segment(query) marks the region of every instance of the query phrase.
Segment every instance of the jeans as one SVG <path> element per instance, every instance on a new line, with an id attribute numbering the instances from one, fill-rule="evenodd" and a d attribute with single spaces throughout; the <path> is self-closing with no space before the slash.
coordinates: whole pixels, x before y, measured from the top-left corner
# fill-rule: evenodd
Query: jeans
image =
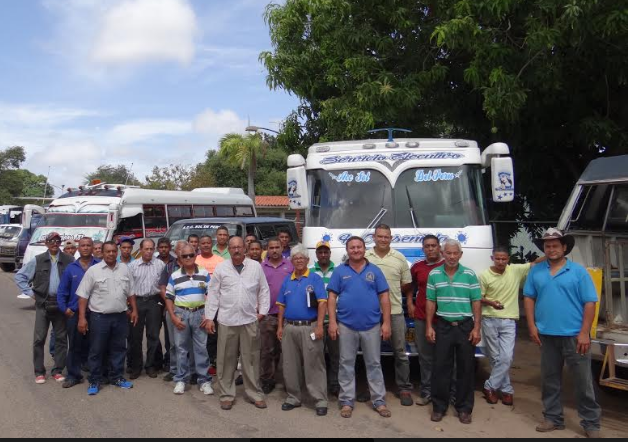
<path id="1" fill-rule="evenodd" d="M 109 314 L 103 314 L 91 312 L 89 320 L 90 338 L 90 350 L 88 364 L 89 362 L 90 373 L 89 382 L 95 384 L 101 383 L 103 379 L 103 365 L 107 365 L 109 369 L 108 378 L 113 383 L 123 378 L 125 361 L 127 350 L 127 339 L 129 331 L 129 323 L 126 312 Z M 106 360 L 108 355 L 108 365 Z"/>
<path id="2" fill-rule="evenodd" d="M 173 324 L 169 313 L 166 313 L 166 317 L 165 319 L 167 327 L 167 332 L 170 338 L 169 339 L 170 346 L 169 347 L 169 373 L 175 376 L 177 372 L 177 352 L 176 348 L 174 334 L 175 336 L 175 328 Z"/>
<path id="3" fill-rule="evenodd" d="M 143 363 L 143 344 L 144 332 L 146 333 L 147 349 L 146 358 L 144 366 L 147 369 L 153 369 L 158 370 L 162 368 L 163 357 L 160 336 L 159 337 L 163 311 L 157 295 L 150 297 L 137 297 L 137 304 L 138 322 L 136 326 L 132 327 L 130 355 L 131 357 L 131 370 L 137 373 L 141 372 Z"/>
<path id="4" fill-rule="evenodd" d="M 53 329 L 50 334 L 49 345 L 49 352 L 51 357 L 54 358 L 55 350 L 56 337 L 55 336 L 54 329 Z"/>
<path id="5" fill-rule="evenodd" d="M 207 351 L 207 332 L 200 327 L 204 316 L 204 309 L 192 312 L 175 306 L 175 315 L 182 321 L 185 326 L 185 330 L 180 330 L 175 327 L 174 336 L 177 354 L 177 371 L 173 381 L 178 382 L 189 382 L 191 373 L 188 356 L 191 346 L 194 356 L 194 364 L 195 372 L 198 377 L 198 384 L 201 385 L 212 380 L 208 373 L 210 363 Z"/>
<path id="6" fill-rule="evenodd" d="M 484 388 L 491 391 L 500 391 L 507 394 L 514 394 L 514 389 L 511 383 L 509 373 L 513 359 L 515 346 L 517 325 L 515 319 L 506 319 L 485 317 L 482 321 L 482 333 L 488 354 L 490 363 L 492 370 L 490 378 L 485 383 Z"/>
<path id="7" fill-rule="evenodd" d="M 451 398 L 451 392 L 452 372 L 457 371 L 455 409 L 459 412 L 472 413 L 474 406 L 475 358 L 475 347 L 469 342 L 469 337 L 474 327 L 474 321 L 470 319 L 461 322 L 456 326 L 445 320 L 439 319 L 436 325 L 436 339 L 432 380 L 432 399 L 434 412 L 446 414 Z"/>
<path id="8" fill-rule="evenodd" d="M 33 349 L 33 359 L 35 376 L 44 376 L 47 372 L 44 364 L 45 348 L 45 343 L 51 323 L 54 331 L 56 343 L 56 350 L 54 354 L 54 367 L 52 370 L 52 375 L 61 374 L 66 366 L 67 348 L 67 333 L 65 316 L 60 312 L 53 314 L 47 313 L 44 307 L 36 306 L 36 314 L 34 330 Z"/>
<path id="9" fill-rule="evenodd" d="M 601 408 L 596 401 L 591 368 L 591 352 L 584 356 L 577 353 L 577 337 L 563 337 L 540 335 L 541 343 L 542 395 L 545 419 L 552 422 L 556 425 L 564 425 L 564 417 L 561 399 L 561 394 L 563 367 L 566 364 L 573 378 L 579 417 L 581 418 L 581 426 L 587 431 L 600 431 Z"/>
<path id="10" fill-rule="evenodd" d="M 413 386 L 410 382 L 410 363 L 408 355 L 406 353 L 406 322 L 404 314 L 391 315 L 391 342 L 394 352 L 396 384 L 400 393 L 404 391 L 410 392 L 413 390 Z"/>
<path id="11" fill-rule="evenodd" d="M 355 377 L 355 364 L 358 351 L 361 346 L 366 367 L 369 388 L 374 409 L 386 404 L 385 400 L 386 390 L 381 365 L 381 325 L 377 325 L 369 331 L 355 331 L 339 323 L 340 357 L 339 382 L 340 386 L 339 402 L 341 406 L 354 407 L 356 394 Z"/>
<path id="12" fill-rule="evenodd" d="M 79 316 L 76 312 L 72 317 L 67 319 L 67 328 L 69 347 L 67 358 L 67 380 L 80 381 L 84 378 L 80 370 L 86 358 L 85 355 L 86 344 L 89 340 L 89 334 L 85 335 L 81 334 L 78 330 L 78 320 Z"/>

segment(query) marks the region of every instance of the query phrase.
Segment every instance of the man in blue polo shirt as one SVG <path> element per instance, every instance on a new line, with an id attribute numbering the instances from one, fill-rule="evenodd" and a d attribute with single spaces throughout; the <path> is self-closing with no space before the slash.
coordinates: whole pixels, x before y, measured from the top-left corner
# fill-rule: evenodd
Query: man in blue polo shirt
<path id="1" fill-rule="evenodd" d="M 598 298 L 594 285 L 588 273 L 584 267 L 565 258 L 575 246 L 575 238 L 565 235 L 559 230 L 551 227 L 537 244 L 545 253 L 548 261 L 535 266 L 530 272 L 524 290 L 526 315 L 531 339 L 541 347 L 542 391 L 545 421 L 535 429 L 539 432 L 548 432 L 565 429 L 563 409 L 561 402 L 562 372 L 566 363 L 574 379 L 574 385 L 581 424 L 588 438 L 599 438 L 601 410 L 595 398 L 591 367 L 591 343 L 590 334 Z"/>
<path id="2" fill-rule="evenodd" d="M 388 418 L 392 415 L 386 406 L 385 397 L 386 391 L 381 366 L 381 339 L 389 340 L 391 335 L 391 306 L 389 298 L 389 287 L 382 271 L 365 259 L 366 248 L 364 240 L 359 237 L 353 237 L 345 244 L 349 258 L 346 263 L 336 268 L 327 287 L 329 294 L 329 333 L 332 340 L 340 339 L 340 368 L 339 372 L 341 416 L 348 419 L 352 416 L 355 400 L 355 364 L 358 348 L 362 348 L 373 406 L 380 416 Z"/>
<path id="3" fill-rule="evenodd" d="M 294 266 L 294 273 L 286 278 L 280 290 L 277 302 L 279 309 L 279 323 L 277 337 L 282 344 L 284 380 L 288 397 L 282 407 L 282 411 L 290 411 L 301 406 L 302 384 L 304 379 L 309 394 L 316 400 L 316 416 L 327 416 L 328 402 L 326 388 L 326 378 L 324 348 L 324 321 L 327 310 L 327 296 L 323 279 L 318 275 L 308 270 L 309 256 L 307 248 L 300 244 L 291 249 L 291 259 Z"/>
<path id="4" fill-rule="evenodd" d="M 80 258 L 68 266 L 61 278 L 57 298 L 59 309 L 66 316 L 69 348 L 67 356 L 67 376 L 62 388 L 71 388 L 81 383 L 83 379 L 81 372 L 81 366 L 87 362 L 89 340 L 89 336 L 81 334 L 78 330 L 78 314 L 79 302 L 76 292 L 87 270 L 99 262 L 93 258 L 93 242 L 91 238 L 82 238 L 79 242 L 78 250 Z"/>

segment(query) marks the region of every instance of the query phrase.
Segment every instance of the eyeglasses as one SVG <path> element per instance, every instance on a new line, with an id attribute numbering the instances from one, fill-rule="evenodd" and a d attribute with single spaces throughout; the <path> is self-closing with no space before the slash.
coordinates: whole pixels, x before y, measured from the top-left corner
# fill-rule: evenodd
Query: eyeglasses
<path id="1" fill-rule="evenodd" d="M 47 243 L 53 245 L 59 245 L 63 242 L 60 240 L 48 240 Z"/>
<path id="2" fill-rule="evenodd" d="M 187 254 L 185 255 L 181 255 L 182 259 L 189 259 L 196 258 L 197 255 L 195 254 Z"/>

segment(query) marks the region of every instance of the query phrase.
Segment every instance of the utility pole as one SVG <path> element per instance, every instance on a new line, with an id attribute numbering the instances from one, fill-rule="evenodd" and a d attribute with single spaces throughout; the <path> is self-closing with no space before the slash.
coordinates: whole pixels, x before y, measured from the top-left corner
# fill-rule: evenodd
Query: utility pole
<path id="1" fill-rule="evenodd" d="M 49 168 L 48 173 L 45 186 L 44 194 L 42 202 L 42 206 L 46 205 L 45 204 L 45 200 L 47 195 L 47 191 L 49 179 L 51 167 L 50 165 Z"/>

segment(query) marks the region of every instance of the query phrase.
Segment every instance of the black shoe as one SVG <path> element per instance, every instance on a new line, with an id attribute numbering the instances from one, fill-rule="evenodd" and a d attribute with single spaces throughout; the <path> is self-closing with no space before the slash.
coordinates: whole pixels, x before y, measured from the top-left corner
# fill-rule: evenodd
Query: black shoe
<path id="1" fill-rule="evenodd" d="M 62 388 L 67 389 L 71 388 L 78 385 L 82 383 L 82 381 L 71 379 L 72 380 L 67 380 L 62 384 Z"/>
<path id="2" fill-rule="evenodd" d="M 193 385 L 197 385 L 198 381 L 198 375 L 196 374 L 192 374 L 190 378 L 190 384 Z"/>
<path id="3" fill-rule="evenodd" d="M 320 408 L 316 408 L 316 415 L 320 417 L 326 416 L 327 414 L 328 409 L 323 407 L 318 407 Z"/>
<path id="4" fill-rule="evenodd" d="M 139 371 L 132 371 L 129 375 L 129 379 L 134 380 L 139 378 L 141 374 L 141 370 Z"/>
<path id="5" fill-rule="evenodd" d="M 150 368 L 146 370 L 148 377 L 152 378 L 156 378 L 158 375 L 158 371 L 154 368 Z"/>
<path id="6" fill-rule="evenodd" d="M 356 399 L 358 401 L 356 402 L 365 403 L 371 400 L 371 397 L 370 392 L 366 391 L 368 392 L 363 392 L 359 394 L 358 395 Z"/>
<path id="7" fill-rule="evenodd" d="M 163 381 L 168 382 L 172 382 L 174 378 L 174 375 L 172 373 L 168 373 L 163 377 Z"/>
<path id="8" fill-rule="evenodd" d="M 262 389 L 263 393 L 267 395 L 272 393 L 274 391 L 275 387 L 275 385 L 271 384 L 264 384 L 262 387 Z"/>
<path id="9" fill-rule="evenodd" d="M 238 386 L 243 385 L 244 381 L 243 382 L 243 378 L 241 374 L 235 381 L 235 385 Z"/>
<path id="10" fill-rule="evenodd" d="M 295 408 L 299 408 L 302 406 L 300 405 L 293 405 L 288 403 L 284 403 L 282 406 L 282 411 L 291 411 L 295 409 Z"/>

